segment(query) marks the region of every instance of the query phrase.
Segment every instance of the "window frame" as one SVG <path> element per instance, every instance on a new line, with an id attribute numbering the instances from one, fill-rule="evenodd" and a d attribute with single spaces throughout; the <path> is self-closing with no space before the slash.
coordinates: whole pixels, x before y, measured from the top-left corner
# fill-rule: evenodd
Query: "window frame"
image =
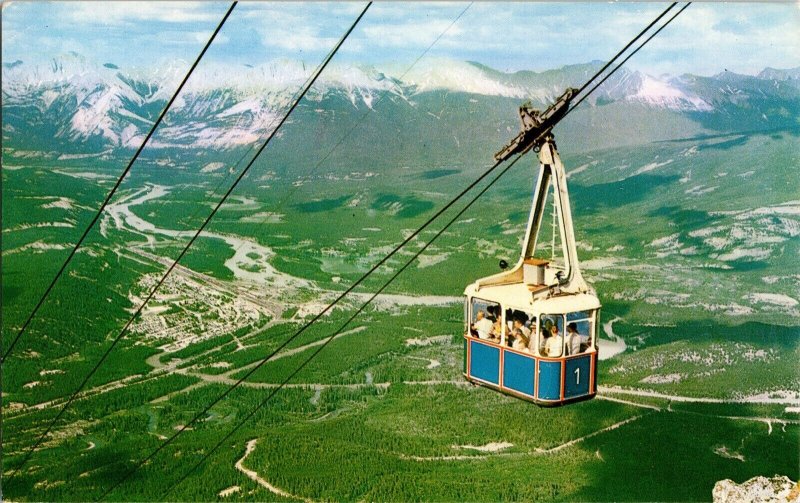
<path id="1" fill-rule="evenodd" d="M 508 324 L 514 320 L 509 318 L 506 316 L 510 310 L 513 316 L 513 312 L 520 312 L 524 314 L 528 317 L 528 320 L 536 318 L 538 324 L 539 313 L 528 308 L 521 308 L 506 306 L 503 311 L 504 319 L 503 332 L 504 330 L 504 346 L 515 351 L 521 351 L 533 355 L 538 355 L 538 351 L 534 350 L 530 348 L 530 339 L 528 345 L 524 350 L 519 350 L 507 345 L 506 341 L 505 334 L 510 334 L 511 328 Z M 535 323 L 530 328 L 536 328 Z"/>
<path id="2" fill-rule="evenodd" d="M 492 339 L 481 339 L 480 337 L 472 335 L 470 327 L 474 322 L 473 320 L 475 316 L 474 309 L 474 304 L 476 300 L 485 303 L 487 307 L 487 313 L 489 305 L 496 305 L 500 307 L 501 320 L 504 316 L 503 306 L 498 302 L 475 296 L 467 297 L 469 309 L 469 316 L 467 320 L 466 333 L 468 333 L 471 337 L 476 338 L 485 343 L 498 345 L 502 345 L 505 339 L 505 327 L 501 326 L 501 334 L 500 343 Z"/>
<path id="3" fill-rule="evenodd" d="M 570 323 L 579 323 L 588 322 L 589 326 L 589 329 L 587 334 L 589 338 L 587 350 L 578 354 L 586 354 L 596 349 L 596 336 L 598 328 L 597 323 L 598 314 L 599 309 L 595 308 L 578 311 L 573 311 L 568 313 L 564 313 L 565 321 L 565 336 L 564 341 L 566 345 L 566 326 Z M 576 318 L 571 320 L 568 318 L 570 314 L 576 314 L 578 313 L 588 313 L 588 317 Z M 579 330 L 578 332 L 579 336 L 581 334 Z M 572 354 L 567 356 L 573 356 Z"/>
<path id="4" fill-rule="evenodd" d="M 540 313 L 537 321 L 538 325 L 537 334 L 537 352 L 540 356 L 548 358 L 562 358 L 564 357 L 566 337 L 565 339 L 564 334 L 566 323 L 566 313 Z M 544 332 L 543 327 L 545 317 L 552 318 L 557 318 L 561 320 L 561 325 L 559 328 L 559 334 L 562 338 L 561 350 L 560 354 L 556 356 L 550 355 L 544 355 L 541 350 L 542 346 L 542 337 Z"/>

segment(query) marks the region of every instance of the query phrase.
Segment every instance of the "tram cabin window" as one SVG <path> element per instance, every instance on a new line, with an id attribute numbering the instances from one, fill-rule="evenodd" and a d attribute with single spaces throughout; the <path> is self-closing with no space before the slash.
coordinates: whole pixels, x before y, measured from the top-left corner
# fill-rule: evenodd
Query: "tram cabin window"
<path id="1" fill-rule="evenodd" d="M 564 353 L 564 319 L 563 315 L 542 315 L 539 326 L 539 340 L 538 344 L 539 354 L 549 357 L 561 357 Z"/>
<path id="2" fill-rule="evenodd" d="M 565 336 L 565 343 L 566 355 L 573 355 L 585 352 L 590 348 L 594 347 L 595 324 L 594 319 L 594 312 L 590 311 L 583 311 L 581 312 L 567 313 L 566 318 L 567 324 Z"/>
<path id="3" fill-rule="evenodd" d="M 486 340 L 493 340 L 496 342 L 500 340 L 502 331 L 502 322 L 500 318 L 501 310 L 500 305 L 496 303 L 475 298 L 473 298 L 470 313 L 470 333 L 474 336 Z"/>

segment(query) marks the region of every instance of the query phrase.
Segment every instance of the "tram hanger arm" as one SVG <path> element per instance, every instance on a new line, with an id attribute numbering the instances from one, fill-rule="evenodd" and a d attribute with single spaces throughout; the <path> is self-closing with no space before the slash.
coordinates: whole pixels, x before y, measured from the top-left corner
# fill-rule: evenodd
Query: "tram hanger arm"
<path id="1" fill-rule="evenodd" d="M 522 127 L 521 132 L 502 149 L 494 155 L 496 161 L 501 162 L 518 153 L 523 153 L 540 145 L 549 134 L 552 129 L 568 111 L 571 100 L 577 94 L 578 90 L 574 88 L 568 88 L 565 92 L 548 108 L 544 112 L 540 112 L 526 104 L 522 105 L 519 110 Z"/>

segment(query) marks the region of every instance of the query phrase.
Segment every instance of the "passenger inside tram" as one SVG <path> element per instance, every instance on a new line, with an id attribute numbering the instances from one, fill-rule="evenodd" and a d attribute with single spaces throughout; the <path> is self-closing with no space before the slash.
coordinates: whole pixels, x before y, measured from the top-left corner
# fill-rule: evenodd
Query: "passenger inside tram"
<path id="1" fill-rule="evenodd" d="M 529 327 L 530 331 L 528 347 L 527 350 L 530 352 L 536 352 L 537 348 L 537 322 L 536 317 L 532 317 L 529 323 Z"/>
<path id="2" fill-rule="evenodd" d="M 561 334 L 561 327 L 564 319 L 560 316 L 551 315 L 543 318 L 544 322 L 539 346 L 541 355 L 552 357 L 560 357 L 563 353 L 564 338 Z"/>
<path id="3" fill-rule="evenodd" d="M 502 333 L 502 321 L 499 315 L 494 322 L 490 334 L 490 339 L 498 343 L 501 341 Z"/>
<path id="4" fill-rule="evenodd" d="M 541 329 L 538 345 L 538 354 L 541 355 L 546 356 L 546 352 L 545 347 L 546 349 L 547 339 L 550 337 L 550 333 L 546 326 L 542 326 Z"/>
<path id="5" fill-rule="evenodd" d="M 489 304 L 486 308 L 487 313 L 487 317 L 492 324 L 491 328 L 488 335 L 488 339 L 492 342 L 498 342 L 501 337 L 501 326 L 500 315 L 500 306 L 498 305 Z"/>
<path id="6" fill-rule="evenodd" d="M 493 324 L 486 316 L 485 312 L 483 310 L 479 310 L 476 314 L 476 319 L 472 326 L 472 330 L 475 336 L 476 335 L 481 339 L 489 339 Z"/>
<path id="7" fill-rule="evenodd" d="M 568 355 L 580 354 L 588 349 L 589 341 L 589 335 L 582 335 L 578 333 L 578 328 L 576 323 L 572 322 L 567 325 L 566 346 Z"/>
<path id="8" fill-rule="evenodd" d="M 542 318 L 540 327 L 541 331 L 539 338 L 538 345 L 538 353 L 543 356 L 547 356 L 546 349 L 548 339 L 551 337 L 551 331 L 553 323 L 551 319 Z"/>
<path id="9" fill-rule="evenodd" d="M 511 346 L 513 349 L 520 350 L 528 350 L 530 341 L 530 329 L 526 327 L 523 320 L 518 317 L 513 320 L 513 330 L 511 334 L 512 338 L 513 338 Z"/>
<path id="10" fill-rule="evenodd" d="M 508 333 L 508 338 L 507 342 L 510 346 L 511 342 L 511 338 L 514 328 L 514 320 L 516 316 L 515 313 L 518 312 L 511 309 L 506 309 L 505 311 L 506 331 L 507 335 Z"/>

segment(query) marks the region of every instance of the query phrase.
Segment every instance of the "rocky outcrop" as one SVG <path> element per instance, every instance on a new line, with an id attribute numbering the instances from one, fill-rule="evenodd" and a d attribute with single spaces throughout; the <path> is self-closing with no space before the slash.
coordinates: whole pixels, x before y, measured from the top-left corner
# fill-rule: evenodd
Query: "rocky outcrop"
<path id="1" fill-rule="evenodd" d="M 760 476 L 752 478 L 740 484 L 728 479 L 717 482 L 714 487 L 712 495 L 714 503 L 737 503 L 741 502 L 766 503 L 800 503 L 800 485 L 785 476 L 776 475 L 771 478 Z"/>

